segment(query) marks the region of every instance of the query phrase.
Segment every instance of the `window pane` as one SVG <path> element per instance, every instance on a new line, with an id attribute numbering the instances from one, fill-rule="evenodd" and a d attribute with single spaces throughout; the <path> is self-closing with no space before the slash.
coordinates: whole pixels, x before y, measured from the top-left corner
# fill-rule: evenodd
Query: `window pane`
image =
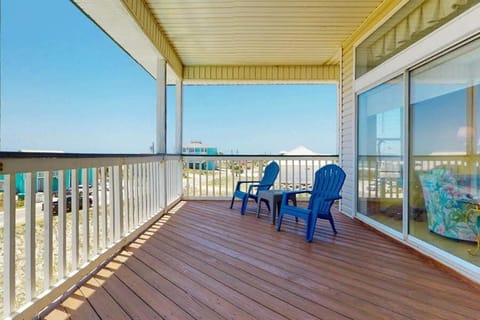
<path id="1" fill-rule="evenodd" d="M 410 209 L 409 227 L 411 235 L 480 266 L 480 257 L 468 253 L 475 250 L 480 229 L 479 159 L 478 154 L 480 139 L 478 126 L 480 117 L 479 109 L 480 67 L 480 41 L 478 40 L 419 68 L 411 73 L 411 136 Z"/>
<path id="2" fill-rule="evenodd" d="M 399 231 L 402 229 L 402 201 L 403 197 L 402 180 L 402 163 L 403 115 L 403 79 L 401 76 L 361 94 L 358 98 L 358 199 L 357 207 L 359 212 Z"/>

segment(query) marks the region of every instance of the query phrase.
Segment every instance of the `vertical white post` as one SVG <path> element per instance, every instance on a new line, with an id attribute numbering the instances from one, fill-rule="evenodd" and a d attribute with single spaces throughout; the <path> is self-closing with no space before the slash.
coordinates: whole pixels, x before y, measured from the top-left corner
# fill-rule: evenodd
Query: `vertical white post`
<path id="1" fill-rule="evenodd" d="M 50 288 L 53 282 L 52 276 L 53 274 L 53 265 L 52 261 L 53 257 L 53 235 L 52 212 L 51 208 L 52 200 L 52 194 L 51 190 L 52 180 L 52 176 L 50 171 L 45 171 L 44 188 L 45 202 L 44 211 L 44 288 L 46 289 Z"/>
<path id="2" fill-rule="evenodd" d="M 98 198 L 98 168 L 93 168 L 92 175 L 92 183 L 93 181 L 92 189 L 93 187 L 92 193 L 93 215 L 93 256 L 97 256 L 98 252 L 99 242 L 99 231 Z"/>
<path id="3" fill-rule="evenodd" d="M 4 240 L 4 281 L 3 285 L 4 305 L 4 314 L 5 318 L 8 318 L 15 307 L 15 236 L 16 214 L 16 205 L 15 196 L 16 192 L 15 185 L 15 173 L 5 175 L 4 180 Z"/>
<path id="4" fill-rule="evenodd" d="M 89 259 L 89 246 L 90 240 L 89 242 L 90 237 L 89 224 L 89 197 L 88 174 L 88 168 L 83 168 L 82 171 L 82 214 L 83 220 L 82 218 L 83 236 L 83 246 L 82 251 L 83 263 L 86 263 Z"/>
<path id="5" fill-rule="evenodd" d="M 124 210 L 123 214 L 124 218 L 124 229 L 127 233 L 130 229 L 130 181 L 131 183 L 130 176 L 130 164 L 126 164 L 122 167 L 124 168 L 123 177 L 123 188 Z"/>
<path id="6" fill-rule="evenodd" d="M 101 219 L 102 241 L 101 240 L 102 245 L 102 249 L 106 249 L 107 245 L 107 207 L 108 205 L 106 200 L 110 198 L 106 196 L 111 192 L 107 190 L 106 177 L 106 170 L 105 166 L 100 168 L 101 191 L 101 214 L 102 218 Z"/>
<path id="7" fill-rule="evenodd" d="M 147 166 L 146 162 L 141 164 L 142 182 L 141 186 L 142 188 L 142 223 L 146 221 L 147 217 L 148 208 L 147 205 L 147 191 L 148 193 L 147 184 Z"/>
<path id="8" fill-rule="evenodd" d="M 157 154 L 164 153 L 166 152 L 166 64 L 165 60 L 159 59 L 157 61 L 157 105 L 156 112 L 157 110 L 156 119 L 156 146 L 155 150 Z"/>
<path id="9" fill-rule="evenodd" d="M 175 147 L 175 154 L 182 154 L 183 126 L 183 83 L 180 78 L 176 83 L 176 124 Z"/>
<path id="10" fill-rule="evenodd" d="M 138 184 L 139 186 L 139 181 L 138 177 L 139 177 L 138 163 L 136 163 L 131 166 L 133 166 L 132 170 L 133 178 L 133 193 L 132 191 L 133 199 L 133 226 L 135 229 L 138 225 L 139 221 L 139 191 Z"/>
<path id="11" fill-rule="evenodd" d="M 148 166 L 149 188 L 149 217 L 153 216 L 154 214 L 155 209 L 154 208 L 154 199 L 155 195 L 154 190 L 154 186 L 153 163 L 149 161 Z"/>
<path id="12" fill-rule="evenodd" d="M 153 192 L 154 210 L 154 214 L 158 213 L 159 194 L 158 191 L 159 187 L 158 182 L 159 184 L 158 177 L 158 162 L 156 161 L 154 162 L 153 163 L 153 171 L 152 175 L 153 181 Z"/>
<path id="13" fill-rule="evenodd" d="M 79 208 L 78 201 L 78 184 L 77 169 L 72 167 L 71 172 L 71 199 L 72 225 L 72 270 L 77 270 L 79 261 L 79 217 L 78 206 Z"/>
<path id="14" fill-rule="evenodd" d="M 141 225 L 144 221 L 144 180 L 143 163 L 139 163 L 138 166 L 138 209 L 139 214 L 138 215 L 139 219 L 138 221 Z"/>
<path id="15" fill-rule="evenodd" d="M 65 170 L 59 170 L 58 173 L 58 242 L 59 252 L 58 269 L 59 279 L 63 279 L 67 273 L 67 267 L 66 258 L 67 254 L 66 247 L 66 210 L 65 205 L 66 201 L 65 182 Z"/>
<path id="16" fill-rule="evenodd" d="M 161 201 L 160 204 L 163 211 L 166 207 L 166 196 L 165 196 L 167 191 L 166 190 L 166 170 L 165 168 L 166 164 L 165 160 L 161 160 L 160 163 L 160 193 L 161 197 L 160 198 Z"/>
<path id="17" fill-rule="evenodd" d="M 122 181 L 121 177 L 122 177 L 122 165 L 118 165 L 113 167 L 114 181 L 115 190 L 114 221 L 114 231 L 115 229 L 114 236 L 115 242 L 119 241 L 123 234 L 123 221 L 122 217 L 123 217 L 122 213 L 123 209 L 123 193 L 122 189 L 123 189 Z"/>
<path id="18" fill-rule="evenodd" d="M 147 220 L 150 216 L 151 214 L 151 196 L 152 196 L 150 188 L 151 186 L 150 166 L 150 163 L 148 162 L 146 163 L 145 164 L 145 177 L 146 193 L 145 191 L 146 199 L 146 208 L 145 206 L 146 212 L 146 216 Z"/>
<path id="19" fill-rule="evenodd" d="M 115 213 L 115 193 L 117 192 L 115 182 L 115 176 L 113 166 L 108 167 L 109 185 L 110 189 L 109 196 L 109 215 L 108 222 L 109 245 L 113 244 L 115 240 L 114 225 L 115 216 L 114 211 Z"/>
<path id="20" fill-rule="evenodd" d="M 36 281 L 36 277 L 35 270 L 36 266 L 35 259 L 35 213 L 36 206 L 35 197 L 35 172 L 29 172 L 25 174 L 26 191 L 25 198 L 25 240 L 25 247 L 26 251 L 25 255 L 26 271 L 26 301 L 28 302 L 32 300 L 35 295 Z"/>

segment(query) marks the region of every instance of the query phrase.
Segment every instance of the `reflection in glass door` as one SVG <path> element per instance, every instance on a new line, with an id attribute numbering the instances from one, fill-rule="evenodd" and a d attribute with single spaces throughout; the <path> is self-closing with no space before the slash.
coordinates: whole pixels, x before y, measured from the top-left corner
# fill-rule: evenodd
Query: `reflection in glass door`
<path id="1" fill-rule="evenodd" d="M 437 59 L 430 62 L 411 72 L 410 77 L 410 101 L 411 105 L 410 142 L 411 153 L 410 164 L 410 206 L 409 233 L 415 237 L 480 266 L 480 252 L 476 252 L 477 242 L 480 238 L 480 194 L 479 190 L 480 180 L 479 171 L 480 131 L 479 127 L 480 41 L 477 40 Z"/>
<path id="2" fill-rule="evenodd" d="M 358 194 L 357 206 L 358 212 L 369 217 L 398 231 L 402 230 L 403 179 L 402 175 L 403 165 L 403 98 L 404 94 L 403 85 L 403 77 L 399 76 L 368 91 L 363 93 L 358 96 Z"/>

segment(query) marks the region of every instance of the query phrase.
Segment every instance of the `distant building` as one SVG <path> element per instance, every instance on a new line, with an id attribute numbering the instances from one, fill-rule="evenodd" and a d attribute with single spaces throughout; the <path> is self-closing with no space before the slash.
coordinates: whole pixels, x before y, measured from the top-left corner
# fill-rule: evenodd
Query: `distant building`
<path id="1" fill-rule="evenodd" d="M 204 145 L 201 141 L 197 140 L 192 140 L 189 144 L 182 146 L 182 153 L 187 156 L 196 155 L 218 155 L 217 147 L 207 146 L 209 145 Z M 216 170 L 217 168 L 215 161 L 209 160 L 204 160 L 200 161 L 189 161 L 187 166 L 191 169 L 212 170 Z"/>
<path id="2" fill-rule="evenodd" d="M 279 151 L 280 155 L 286 155 L 284 156 L 295 155 L 299 155 L 312 156 L 319 155 L 318 153 L 314 152 L 311 150 L 302 145 L 301 145 L 289 151 Z"/>
<path id="3" fill-rule="evenodd" d="M 292 158 L 290 159 L 280 161 L 280 172 L 282 173 L 279 179 L 282 188 L 295 189 L 310 189 L 313 184 L 313 173 L 320 168 L 318 162 L 302 160 Z M 287 157 L 290 156 L 310 156 L 312 157 L 320 155 L 319 154 L 301 145 L 289 151 L 280 151 L 280 155 Z"/>

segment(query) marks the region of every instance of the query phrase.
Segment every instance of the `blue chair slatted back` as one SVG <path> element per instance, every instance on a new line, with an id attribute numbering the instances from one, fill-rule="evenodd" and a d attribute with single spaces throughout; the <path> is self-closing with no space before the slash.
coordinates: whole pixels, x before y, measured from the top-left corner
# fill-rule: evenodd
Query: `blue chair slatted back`
<path id="1" fill-rule="evenodd" d="M 344 170 L 338 166 L 334 164 L 330 164 L 324 166 L 318 170 L 315 174 L 315 178 L 311 196 L 308 208 L 320 214 L 325 213 L 329 213 L 330 208 L 333 202 L 334 201 L 316 201 L 317 198 L 329 198 L 334 197 L 339 195 L 344 182 L 346 177 Z M 316 203 L 318 207 L 314 208 L 314 203 Z"/>
<path id="2" fill-rule="evenodd" d="M 259 187 L 257 189 L 257 193 L 261 190 L 269 190 L 273 185 L 279 173 L 280 169 L 279 165 L 275 162 L 272 161 L 272 162 L 268 164 L 265 168 L 263 177 L 259 183 Z"/>

